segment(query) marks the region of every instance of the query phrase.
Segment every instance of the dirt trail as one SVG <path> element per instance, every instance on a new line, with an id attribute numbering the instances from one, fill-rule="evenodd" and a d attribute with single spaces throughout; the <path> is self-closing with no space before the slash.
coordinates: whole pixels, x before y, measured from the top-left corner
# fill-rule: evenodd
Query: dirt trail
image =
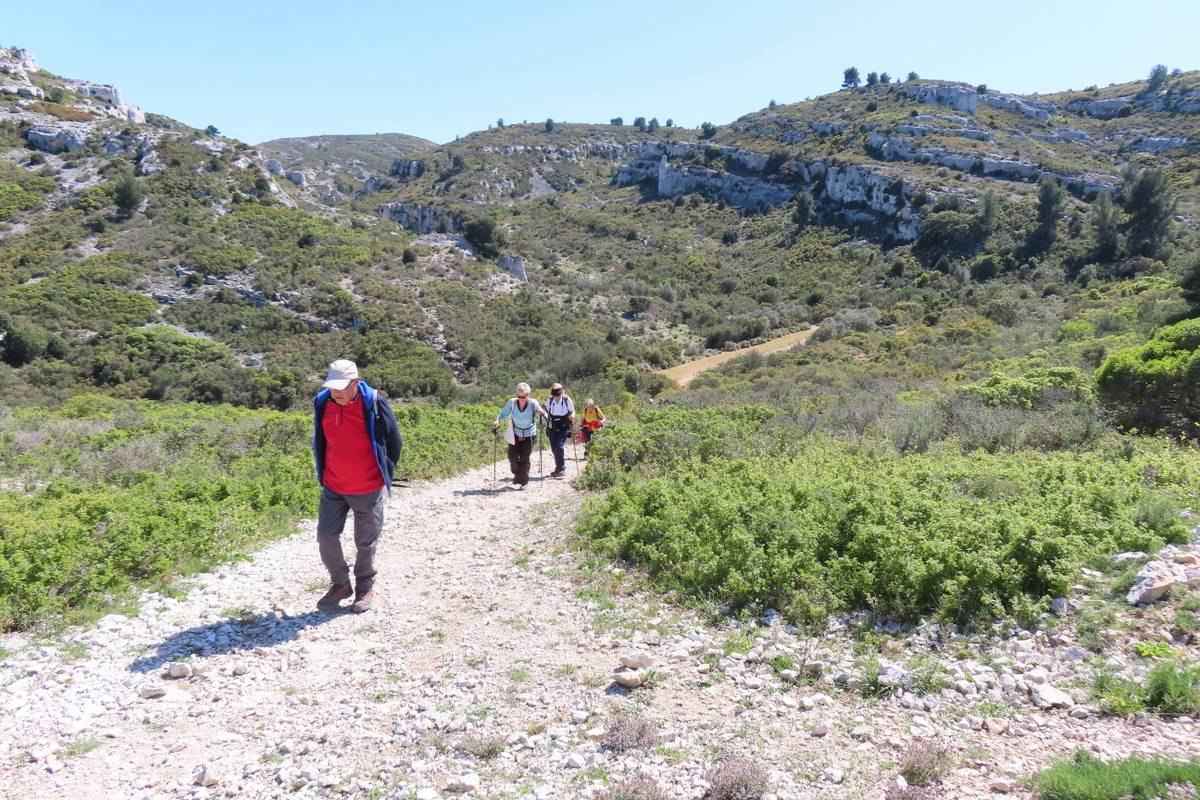
<path id="1" fill-rule="evenodd" d="M 436 798 L 467 788 L 472 798 L 589 798 L 606 783 L 647 773 L 674 798 L 697 800 L 705 793 L 707 771 L 721 754 L 737 754 L 765 765 L 777 800 L 820 797 L 879 800 L 908 741 L 943 734 L 954 746 L 956 770 L 947 777 L 952 797 L 988 797 L 999 779 L 1016 798 L 1032 796 L 1014 782 L 1048 760 L 1085 746 L 1103 755 L 1194 752 L 1200 733 L 1194 723 L 1133 723 L 1015 706 L 986 725 L 975 721 L 985 694 L 962 698 L 951 689 L 927 698 L 868 699 L 832 686 L 836 671 L 854 665 L 849 643 L 835 635 L 812 641 L 776 622 L 750 632 L 751 652 L 729 644 L 746 634 L 712 626 L 650 594 L 629 589 L 630 575 L 603 562 L 585 569 L 586 558 L 569 549 L 569 529 L 582 498 L 567 482 L 537 479 L 524 491 L 491 485 L 491 466 L 453 478 L 399 489 L 389 503 L 379 557 L 379 605 L 366 615 L 315 612 L 313 603 L 325 586 L 311 524 L 244 561 L 192 579 L 187 597 L 144 596 L 137 616 L 112 615 L 53 644 L 11 634 L 0 638 L 0 705 L 0 797 L 27 798 Z M 633 710 L 653 722 L 657 745 L 618 752 L 599 742 L 618 710 Z M 610 682 L 620 656 L 640 649 L 653 661 L 653 684 L 630 693 Z M 822 681 L 793 683 L 769 665 L 781 657 L 824 661 Z"/>
<path id="2" fill-rule="evenodd" d="M 765 355 L 790 349 L 805 343 L 818 328 L 814 325 L 805 330 L 787 335 L 748 347 L 706 356 L 659 372 L 682 386 L 686 386 L 699 374 L 750 352 L 757 352 Z"/>

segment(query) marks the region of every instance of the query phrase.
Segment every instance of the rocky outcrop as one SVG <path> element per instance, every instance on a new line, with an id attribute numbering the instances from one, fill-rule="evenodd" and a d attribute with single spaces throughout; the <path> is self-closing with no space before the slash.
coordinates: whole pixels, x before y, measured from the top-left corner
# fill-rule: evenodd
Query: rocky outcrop
<path id="1" fill-rule="evenodd" d="M 54 126 L 50 125 L 38 125 L 30 128 L 26 134 L 26 139 L 33 148 L 48 153 L 55 153 L 79 150 L 86 147 L 87 130 L 83 126 L 73 125 Z"/>
<path id="2" fill-rule="evenodd" d="M 869 134 L 866 143 L 867 152 L 874 157 L 884 160 L 897 160 L 938 165 L 961 171 L 1003 180 L 1031 182 L 1049 178 L 1056 180 L 1069 190 L 1081 196 L 1090 196 L 1102 191 L 1112 191 L 1116 181 L 1110 176 L 1092 174 L 1068 175 L 1041 169 L 1037 164 L 993 155 L 982 155 L 955 152 L 941 147 L 918 148 L 911 140 L 876 131 Z"/>
<path id="3" fill-rule="evenodd" d="M 278 176 L 283 174 L 284 170 L 281 162 L 276 159 L 267 159 L 265 167 L 270 174 Z"/>
<path id="4" fill-rule="evenodd" d="M 993 92 L 989 91 L 980 96 L 980 100 L 988 106 L 1004 110 L 1013 111 L 1028 117 L 1042 121 L 1048 121 L 1050 116 L 1058 112 L 1058 107 L 1051 103 L 1031 98 Z"/>
<path id="5" fill-rule="evenodd" d="M 1126 598 L 1130 604 L 1141 604 L 1155 602 L 1163 597 L 1174 588 L 1200 587 L 1200 544 L 1170 545 L 1163 548 L 1138 570 L 1133 584 L 1128 591 Z M 1124 553 L 1114 557 L 1114 563 L 1122 563 L 1144 557 L 1145 553 Z M 1200 539 L 1200 528 L 1196 528 L 1194 536 Z"/>
<path id="6" fill-rule="evenodd" d="M 379 214 L 397 223 L 407 230 L 420 234 L 462 231 L 465 227 L 465 219 L 448 211 L 432 206 L 403 202 L 386 203 L 379 208 Z"/>
<path id="7" fill-rule="evenodd" d="M 499 267 L 512 275 L 517 279 L 521 281 L 526 281 L 527 277 L 524 264 L 523 259 L 507 254 L 500 254 L 497 258 L 496 262 Z"/>
<path id="8" fill-rule="evenodd" d="M 1077 142 L 1087 144 L 1092 144 L 1092 139 L 1088 133 L 1076 129 L 1068 128 L 1060 128 L 1048 133 L 1042 132 L 1032 132 L 1028 134 L 1032 138 L 1049 143 Z"/>
<path id="9" fill-rule="evenodd" d="M 625 186 L 639 184 L 651 186 L 658 197 L 672 197 L 697 192 L 741 208 L 756 210 L 784 205 L 803 189 L 813 193 L 818 219 L 852 224 L 880 225 L 888 237 L 902 241 L 914 240 L 920 231 L 920 218 L 914 214 L 909 204 L 914 192 L 913 188 L 901 180 L 877 174 L 857 165 L 828 165 L 823 161 L 791 161 L 788 169 L 768 174 L 771 158 L 763 154 L 730 147 L 716 148 L 726 167 L 723 171 L 680 163 L 706 146 L 692 143 L 654 142 L 641 145 L 637 158 L 622 167 L 613 178 L 615 184 Z"/>
<path id="10" fill-rule="evenodd" d="M 107 84 L 99 84 L 69 79 L 64 81 L 64 87 L 79 95 L 93 99 L 98 103 L 102 114 L 138 124 L 144 124 L 146 120 L 144 112 L 136 106 L 124 102 L 120 91 L 116 86 Z"/>
<path id="11" fill-rule="evenodd" d="M 308 184 L 308 180 L 306 175 L 304 172 L 296 170 L 288 170 L 285 174 L 286 178 L 300 188 L 306 188 Z"/>
<path id="12" fill-rule="evenodd" d="M 541 162 L 566 160 L 574 162 L 591 157 L 612 160 L 626 158 L 637 153 L 641 145 L 624 143 L 607 140 L 598 139 L 588 141 L 578 146 L 572 147 L 553 145 L 523 145 L 485 146 L 480 148 L 481 153 L 497 153 L 506 157 L 516 155 L 533 155 Z"/>
<path id="13" fill-rule="evenodd" d="M 426 162 L 418 159 L 399 159 L 394 161 L 388 173 L 393 176 L 407 179 L 408 178 L 420 177 L 426 171 Z"/>
<path id="14" fill-rule="evenodd" d="M 15 83 L 4 81 L 0 81 L 0 93 L 15 95 L 32 99 L 44 99 L 45 95 L 42 89 L 31 84 L 23 83 Z"/>
<path id="15" fill-rule="evenodd" d="M 963 86 L 939 85 L 915 83 L 910 82 L 903 85 L 904 93 L 920 102 L 943 106 L 972 114 L 976 112 L 979 99 L 979 94 L 973 89 Z"/>
<path id="16" fill-rule="evenodd" d="M 1127 95 L 1113 98 L 1095 99 L 1078 99 L 1068 102 L 1067 109 L 1074 113 L 1101 119 L 1110 119 L 1136 112 L 1161 112 L 1191 114 L 1200 114 L 1200 89 L 1189 89 L 1184 91 L 1169 90 L 1150 95 Z"/>
<path id="17" fill-rule="evenodd" d="M 976 89 L 965 85 L 954 85 L 907 83 L 902 87 L 905 94 L 921 102 L 944 106 L 972 114 L 976 113 L 979 103 L 1002 110 L 1012 111 L 1037 120 L 1046 121 L 1058 110 L 1054 104 L 1031 98 L 989 91 L 980 92 Z"/>
<path id="18" fill-rule="evenodd" d="M 1149 136 L 1141 139 L 1130 145 L 1130 149 L 1138 152 L 1157 153 L 1167 150 L 1185 146 L 1188 142 L 1187 137 Z"/>
<path id="19" fill-rule="evenodd" d="M 362 189 L 362 194 L 370 194 L 390 190 L 395 188 L 395 184 L 390 180 L 376 175 L 370 175 L 365 179 Z"/>
<path id="20" fill-rule="evenodd" d="M 1118 116 L 1127 105 L 1131 107 L 1135 98 L 1131 96 L 1120 97 L 1097 100 L 1075 100 L 1068 102 L 1067 109 L 1072 112 L 1101 119 L 1110 119 Z"/>
<path id="21" fill-rule="evenodd" d="M 971 128 L 949 128 L 902 123 L 895 126 L 895 131 L 912 136 L 924 136 L 937 134 L 982 141 L 994 141 L 994 135 L 988 131 Z"/>

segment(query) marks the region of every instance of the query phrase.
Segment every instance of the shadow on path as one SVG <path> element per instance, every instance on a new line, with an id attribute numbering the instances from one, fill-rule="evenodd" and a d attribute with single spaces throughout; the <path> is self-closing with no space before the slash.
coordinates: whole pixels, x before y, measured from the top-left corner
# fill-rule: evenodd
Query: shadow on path
<path id="1" fill-rule="evenodd" d="M 155 646 L 152 653 L 141 656 L 129 665 L 129 671 L 144 674 L 158 669 L 169 662 L 191 657 L 204 658 L 263 647 L 271 647 L 297 639 L 301 630 L 329 621 L 348 611 L 312 611 L 296 617 L 281 618 L 270 612 L 243 619 L 227 619 L 179 631 Z"/>

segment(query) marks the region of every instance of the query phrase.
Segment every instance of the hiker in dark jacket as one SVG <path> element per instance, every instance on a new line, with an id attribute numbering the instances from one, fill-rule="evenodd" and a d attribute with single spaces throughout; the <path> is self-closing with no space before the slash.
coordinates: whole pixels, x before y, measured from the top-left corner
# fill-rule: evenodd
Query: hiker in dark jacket
<path id="1" fill-rule="evenodd" d="M 314 432 L 313 445 L 318 483 L 322 488 L 318 512 L 317 538 L 322 562 L 330 574 L 332 585 L 316 605 L 323 610 L 337 609 L 342 600 L 355 596 L 350 610 L 360 613 L 371 609 L 376 572 L 374 558 L 384 519 L 384 489 L 390 494 L 395 466 L 400 457 L 403 441 L 394 414 L 386 397 L 359 378 L 356 364 L 343 358 L 332 363 L 322 391 L 314 398 Z M 340 537 L 350 511 L 354 514 L 355 565 L 355 585 L 351 587 L 349 567 L 343 554 Z"/>
<path id="2" fill-rule="evenodd" d="M 565 444 L 571 436 L 574 422 L 575 410 L 572 399 L 566 393 L 562 384 L 555 382 L 551 388 L 551 393 L 545 406 L 548 416 L 548 436 L 556 467 L 549 477 L 555 478 L 565 475 Z"/>

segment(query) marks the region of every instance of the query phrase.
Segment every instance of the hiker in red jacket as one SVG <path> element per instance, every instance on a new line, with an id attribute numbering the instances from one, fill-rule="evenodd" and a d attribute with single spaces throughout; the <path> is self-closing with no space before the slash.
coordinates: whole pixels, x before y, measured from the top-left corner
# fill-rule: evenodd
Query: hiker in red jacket
<path id="1" fill-rule="evenodd" d="M 371 609 L 376 572 L 374 558 L 384 519 L 384 489 L 390 492 L 395 466 L 400 456 L 403 443 L 395 417 L 386 397 L 359 378 L 356 364 L 343 358 L 332 363 L 322 391 L 314 398 L 314 431 L 313 446 L 318 481 L 322 488 L 318 512 L 317 535 L 322 562 L 330 574 L 332 585 L 316 605 L 323 610 L 337 609 L 341 601 L 354 595 L 351 611 L 360 613 Z M 340 537 L 347 517 L 352 510 L 354 514 L 355 566 L 355 586 L 351 587 L 349 567 L 343 554 Z"/>

